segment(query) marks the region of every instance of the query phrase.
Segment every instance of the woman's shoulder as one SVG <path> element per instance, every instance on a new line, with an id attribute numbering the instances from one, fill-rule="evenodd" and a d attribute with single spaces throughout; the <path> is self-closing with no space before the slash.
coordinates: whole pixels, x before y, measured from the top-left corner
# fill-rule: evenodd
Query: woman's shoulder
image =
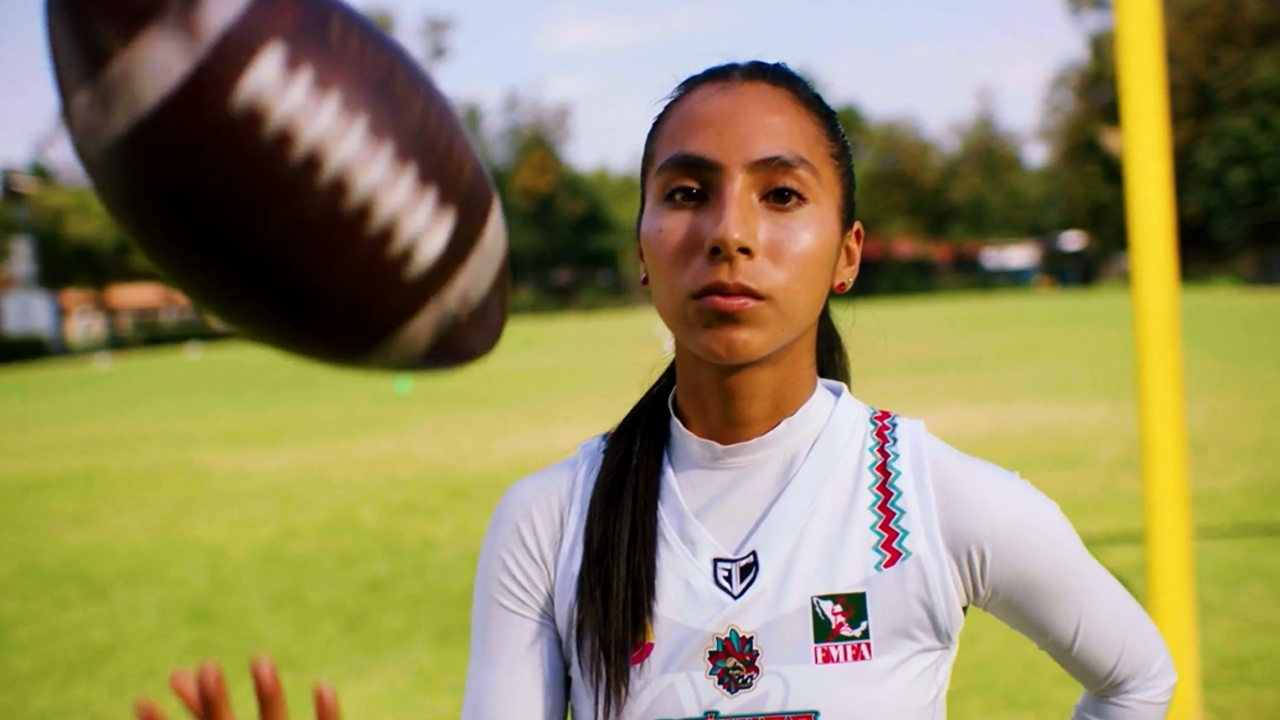
<path id="1" fill-rule="evenodd" d="M 911 421 L 913 438 L 927 473 L 928 482 L 941 513 L 940 521 L 945 525 L 968 527 L 973 536 L 983 536 L 996 524 L 1013 525 L 1042 522 L 1062 515 L 1057 502 L 1021 473 L 997 461 L 960 447 L 932 431 L 922 418 Z"/>
<path id="2" fill-rule="evenodd" d="M 532 513 L 562 515 L 582 491 L 583 481 L 590 478 L 590 472 L 602 454 L 607 434 L 595 436 L 579 444 L 573 451 L 558 461 L 519 478 L 504 493 L 494 514 L 512 519 Z"/>
<path id="3" fill-rule="evenodd" d="M 599 437 L 578 445 L 576 450 L 560 460 L 519 478 L 504 491 L 490 518 L 484 541 L 481 563 L 481 577 L 488 578 L 494 574 L 523 578 L 517 585 L 524 595 L 520 602 L 544 615 L 548 612 L 546 603 L 555 581 L 555 569 L 572 520 L 581 512 L 574 500 L 581 496 L 584 482 L 590 471 L 585 466 L 593 454 L 599 454 Z"/>
<path id="4" fill-rule="evenodd" d="M 1021 479 L 1018 473 L 987 459 L 960 449 L 949 440 L 936 433 L 929 425 L 927 416 L 903 413 L 866 402 L 850 394 L 850 406 L 865 419 L 866 432 L 872 436 L 872 441 L 895 444 L 899 452 L 910 452 L 923 461 L 934 476 L 971 478 L 996 482 Z"/>
<path id="5" fill-rule="evenodd" d="M 870 420 L 868 429 L 873 441 L 896 443 L 896 452 L 914 457 L 919 463 L 915 466 L 925 472 L 927 481 L 934 493 L 950 503 L 953 499 L 986 500 L 996 498 L 1020 504 L 1043 505 L 1044 509 L 1057 510 L 1057 504 L 1018 471 L 964 447 L 964 443 L 958 443 L 929 427 L 927 415 L 919 416 L 894 412 L 859 402 L 860 409 L 867 413 Z"/>

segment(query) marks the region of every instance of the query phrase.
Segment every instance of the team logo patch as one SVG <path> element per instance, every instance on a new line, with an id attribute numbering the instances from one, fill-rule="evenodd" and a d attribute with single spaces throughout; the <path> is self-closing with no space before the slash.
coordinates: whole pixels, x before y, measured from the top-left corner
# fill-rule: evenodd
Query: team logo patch
<path id="1" fill-rule="evenodd" d="M 699 716 L 689 718 L 671 719 L 666 720 L 819 720 L 820 715 L 819 711 L 785 711 L 756 714 L 728 715 L 721 715 L 719 711 L 710 710 Z"/>
<path id="2" fill-rule="evenodd" d="M 721 691 L 731 697 L 753 689 L 761 674 L 760 661 L 762 651 L 756 644 L 756 634 L 743 632 L 731 625 L 725 635 L 713 635 L 713 645 L 707 650 L 706 657 L 709 666 L 707 677 L 713 679 Z"/>
<path id="3" fill-rule="evenodd" d="M 716 586 L 736 601 L 751 588 L 759 574 L 759 563 L 757 554 L 754 550 L 742 558 L 714 558 L 713 563 L 713 578 Z"/>
<path id="4" fill-rule="evenodd" d="M 872 659 L 871 630 L 865 592 L 850 592 L 838 594 L 815 596 L 811 597 L 811 611 L 813 635 L 813 659 L 815 664 L 821 665 L 868 661 Z"/>

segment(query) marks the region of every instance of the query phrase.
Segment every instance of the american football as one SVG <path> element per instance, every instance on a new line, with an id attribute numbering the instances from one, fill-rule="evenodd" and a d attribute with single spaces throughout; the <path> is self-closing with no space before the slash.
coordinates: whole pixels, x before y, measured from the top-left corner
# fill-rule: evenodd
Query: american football
<path id="1" fill-rule="evenodd" d="M 49 42 L 65 120 L 77 153 L 105 206 L 159 268 L 195 300 L 248 337 L 305 357 L 346 365 L 390 369 L 440 368 L 471 362 L 493 349 L 507 322 L 508 264 L 507 234 L 500 201 L 467 133 L 444 95 L 406 51 L 357 11 L 335 0 L 47 0 Z"/>

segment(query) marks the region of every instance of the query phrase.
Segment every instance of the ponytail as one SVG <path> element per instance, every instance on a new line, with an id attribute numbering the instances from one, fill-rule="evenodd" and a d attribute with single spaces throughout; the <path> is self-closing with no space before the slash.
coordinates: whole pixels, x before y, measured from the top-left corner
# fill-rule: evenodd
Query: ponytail
<path id="1" fill-rule="evenodd" d="M 608 437 L 585 522 L 582 559 L 578 577 L 576 648 L 586 678 L 602 697 L 600 718 L 606 720 L 625 703 L 629 682 L 631 653 L 644 638 L 655 601 L 658 506 L 663 460 L 670 429 L 669 397 L 676 384 L 674 360 Z"/>

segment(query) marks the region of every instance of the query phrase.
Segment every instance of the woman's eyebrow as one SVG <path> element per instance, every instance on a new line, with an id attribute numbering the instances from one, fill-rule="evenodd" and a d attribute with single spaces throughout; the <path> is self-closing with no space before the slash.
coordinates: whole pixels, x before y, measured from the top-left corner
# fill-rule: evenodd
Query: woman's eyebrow
<path id="1" fill-rule="evenodd" d="M 673 154 L 664 160 L 655 170 L 655 175 L 674 172 L 685 174 L 710 175 L 723 174 L 724 166 L 717 161 L 702 155 L 681 151 Z M 806 172 L 815 176 L 819 174 L 816 167 L 804 157 L 792 154 L 776 154 L 753 160 L 747 166 L 748 173 L 757 174 L 781 171 L 793 171 Z"/>
<path id="2" fill-rule="evenodd" d="M 816 167 L 812 163 L 802 156 L 790 154 L 779 154 L 758 159 L 751 162 L 748 167 L 749 171 L 753 173 L 784 171 L 796 171 L 809 173 L 815 176 L 819 174 Z"/>
<path id="3" fill-rule="evenodd" d="M 655 170 L 655 175 L 675 172 L 683 174 L 716 175 L 723 173 L 723 166 L 716 161 L 704 156 L 688 152 L 677 152 L 665 159 Z"/>

